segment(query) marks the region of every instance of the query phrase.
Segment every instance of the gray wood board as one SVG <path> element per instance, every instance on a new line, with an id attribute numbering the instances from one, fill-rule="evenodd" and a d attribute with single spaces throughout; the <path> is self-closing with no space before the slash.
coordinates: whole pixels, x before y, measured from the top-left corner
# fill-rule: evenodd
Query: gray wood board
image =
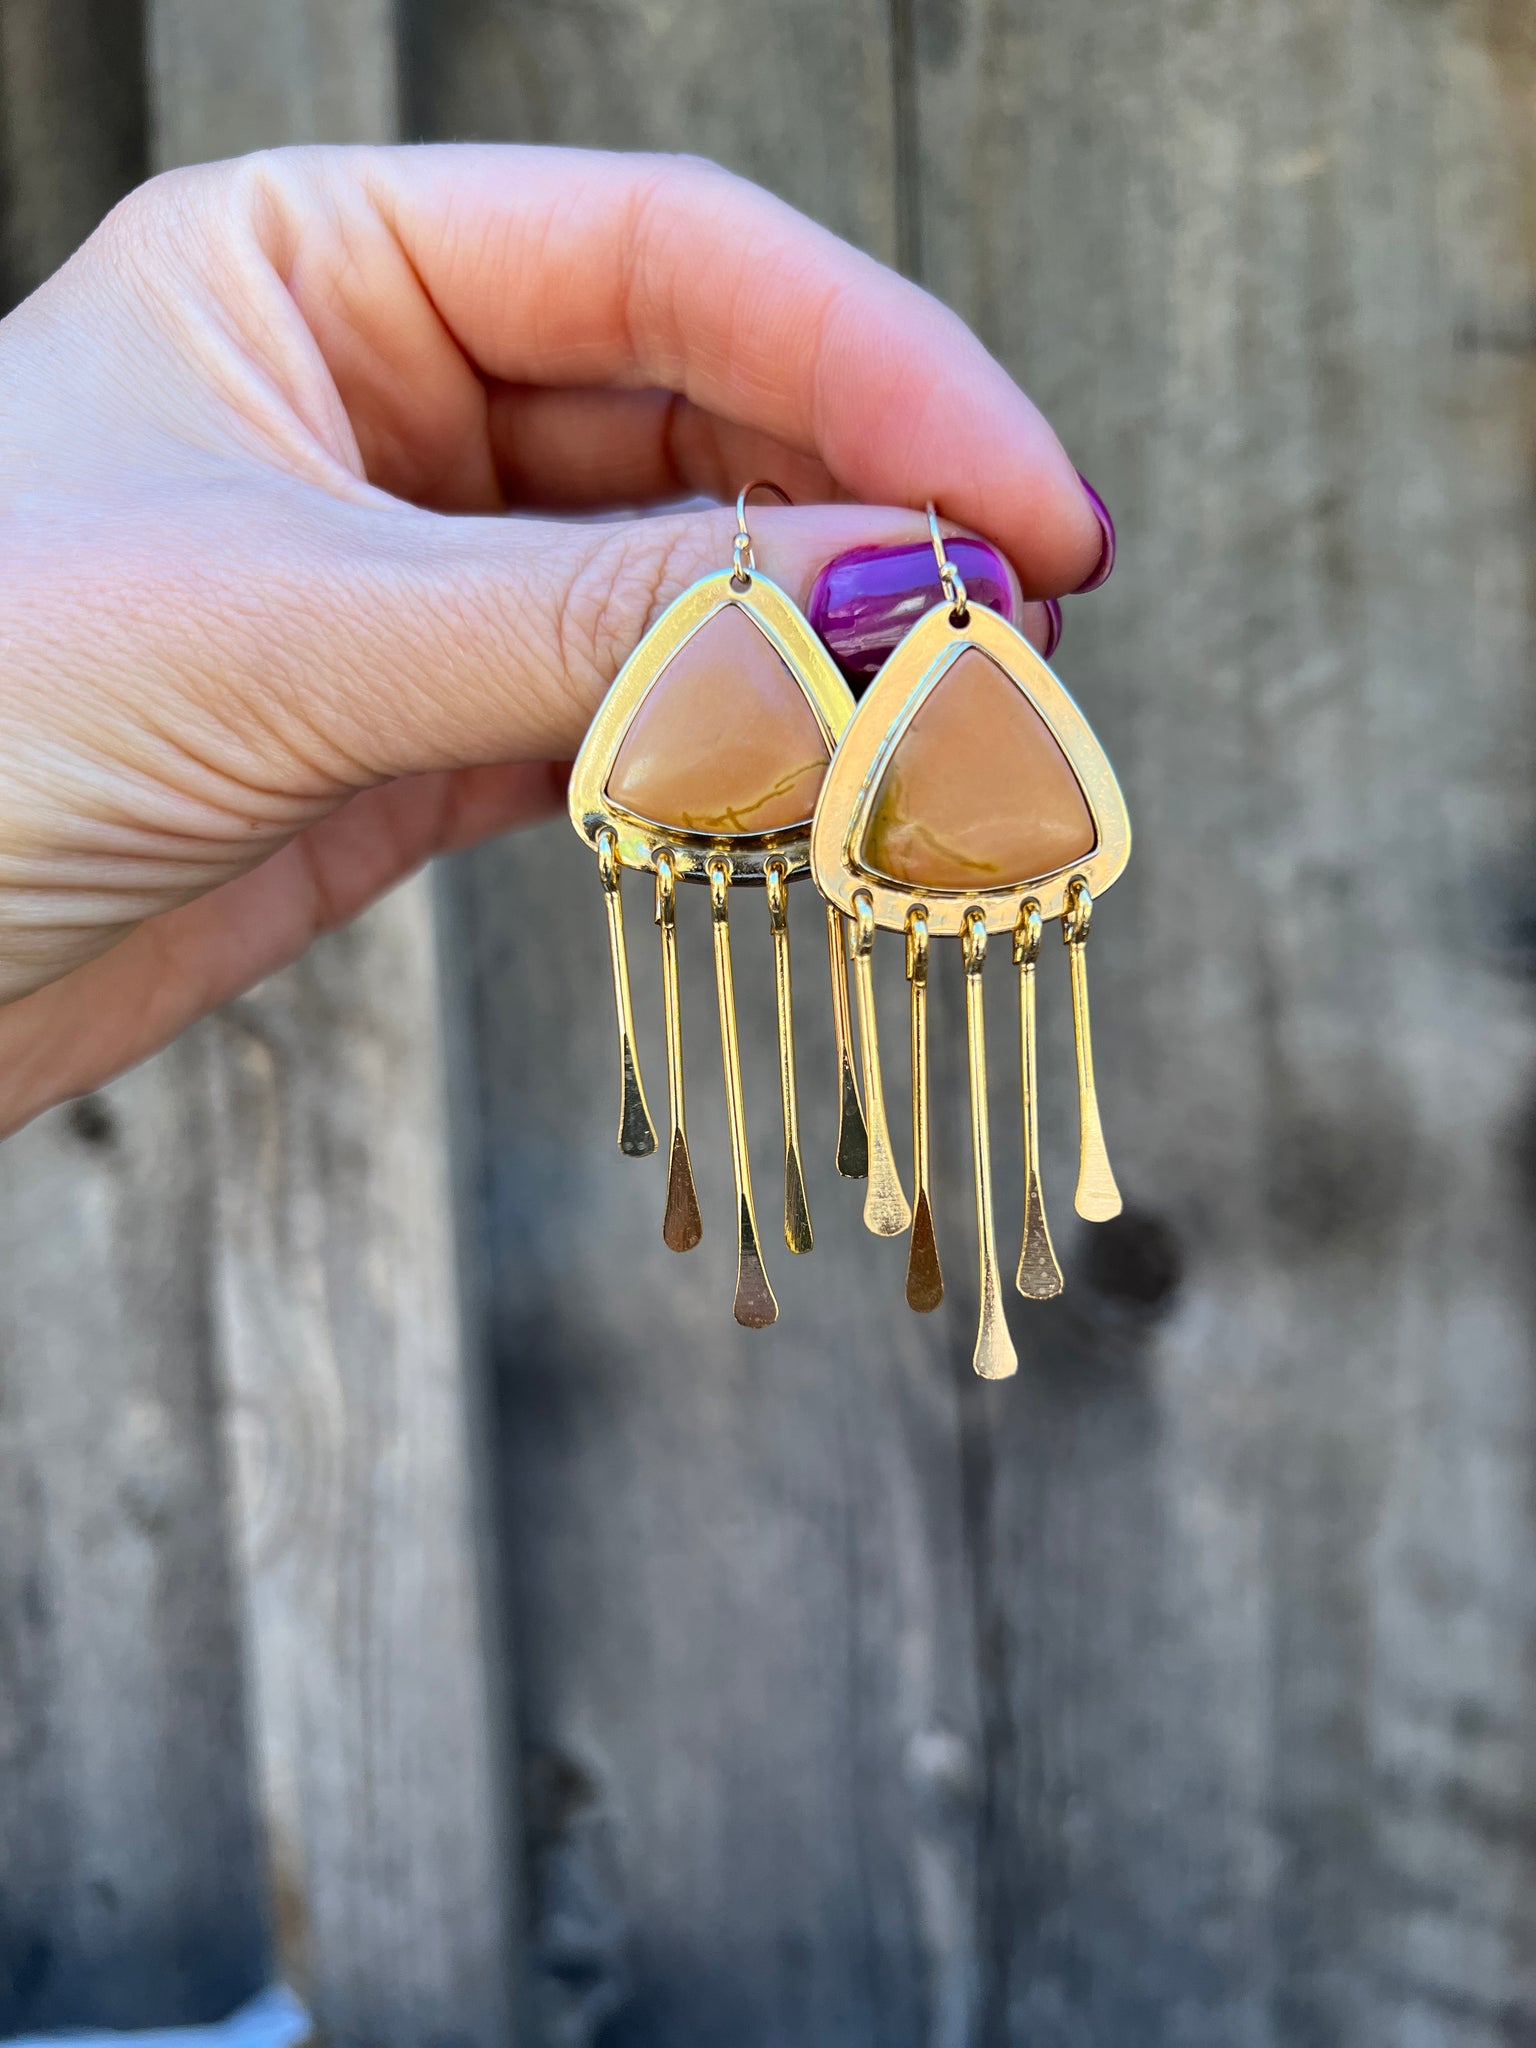
<path id="1" fill-rule="evenodd" d="M 496 2048 L 512 2034 L 514 1874 L 500 1631 L 486 1592 L 477 1375 L 466 1367 L 448 1109 L 449 1077 L 433 887 L 421 876 L 223 1014 L 206 1033 L 217 1197 L 212 1247 L 247 1657 L 253 1766 L 265 1832 L 278 1960 L 328 2036 L 380 2048 L 442 2042 Z M 157 153 L 169 164 L 289 142 L 389 140 L 396 130 L 394 12 L 386 0 L 270 0 L 236 9 L 152 0 L 148 34 Z"/>
<path id="2" fill-rule="evenodd" d="M 134 2025 L 214 2018 L 261 1983 L 265 1949 L 244 1758 L 238 1651 L 227 1557 L 204 1252 L 211 1187 L 207 1135 L 191 1046 L 96 1097 L 50 1115 L 9 1142 L 0 1155 L 0 2024 L 6 2031 L 91 2022 Z"/>
<path id="3" fill-rule="evenodd" d="M 119 0 L 0 0 L 0 309 L 6 309 L 54 270 L 147 169 L 144 102 L 139 82 L 143 64 L 142 9 Z"/>
<path id="4" fill-rule="evenodd" d="M 698 148 L 754 173 L 885 255 L 899 244 L 1038 395 L 1121 518 L 1123 561 L 1106 592 L 1071 606 L 1060 664 L 1124 770 L 1139 846 L 1092 944 L 1101 1079 L 1129 1214 L 1098 1233 L 1070 1219 L 1071 1061 L 1060 960 L 1045 963 L 1046 1175 L 1070 1293 L 1016 1317 L 1024 1370 L 1009 1387 L 970 1382 L 969 1169 L 953 962 L 935 996 L 940 1223 L 953 1301 L 929 1324 L 900 1309 L 900 1253 L 865 1239 L 829 1166 L 828 1031 L 815 917 L 795 898 L 816 1254 L 795 1263 L 768 1241 L 785 1319 L 767 1338 L 731 1328 L 723 1117 L 703 902 L 684 898 L 685 1010 L 707 1242 L 690 1261 L 660 1248 L 661 1169 L 619 1160 L 600 909 L 590 863 L 562 826 L 464 863 L 478 980 L 508 1540 L 535 1829 L 535 1943 L 551 2039 L 644 2042 L 1114 2043 L 1509 2042 L 1536 2032 L 1530 1449 L 1531 831 L 1529 381 L 1532 43 L 1518 11 L 1300 7 L 899 9 L 884 20 L 737 9 L 459 5 L 437 9 L 407 119 L 424 129 Z M 777 1133 L 766 936 L 752 898 L 738 909 L 745 1049 L 760 1206 L 771 1218 Z M 990 990 L 1003 1238 L 1019 1221 L 1005 975 Z M 644 1056 L 659 1091 L 658 989 L 644 890 L 629 895 Z M 882 963 L 890 1091 L 904 1096 L 900 969 Z M 915 124 L 898 149 L 882 106 Z"/>
<path id="5" fill-rule="evenodd" d="M 253 1760 L 266 1835 L 280 1961 L 330 2036 L 355 2042 L 502 2044 L 510 2029 L 512 1873 L 503 1770 L 510 1760 L 492 1653 L 499 1639 L 481 1581 L 482 1500 L 472 1446 L 484 1442 L 463 1360 L 452 1188 L 446 1142 L 445 1045 L 434 1014 L 436 963 L 430 892 L 418 882 L 291 970 L 221 1013 L 208 1037 L 218 1159 L 216 1258 L 221 1357 L 233 1446 L 234 1505 L 249 1650 Z"/>
<path id="6" fill-rule="evenodd" d="M 238 1646 L 223 1513 L 224 1478 L 210 1361 L 206 1226 L 212 1173 L 194 1050 L 183 1047 L 96 1097 L 45 1118 L 0 1150 L 0 2032 L 87 2023 L 133 2025 L 216 2018 L 258 1986 L 267 1967 L 245 1761 Z M 1 292 L 7 303 L 38 284 L 145 170 L 140 11 L 90 0 L 4 0 L 0 7 Z"/>
<path id="7" fill-rule="evenodd" d="M 932 277 L 1032 382 L 1125 522 L 1125 560 L 1105 595 L 1071 608 L 1063 659 L 1126 773 L 1140 851 L 1094 938 L 1110 1111 L 1134 1214 L 1100 1250 L 1129 1300 L 1064 1302 L 1047 1373 L 976 1435 L 997 1736 L 987 1829 L 1014 1852 L 988 1872 L 986 2040 L 1498 2042 L 1536 2035 L 1532 1441 L 1530 859 L 1532 804 L 1529 365 L 1507 337 L 1530 330 L 1533 40 L 1514 12 L 1270 4 L 1205 12 L 969 9 L 921 63 Z"/>

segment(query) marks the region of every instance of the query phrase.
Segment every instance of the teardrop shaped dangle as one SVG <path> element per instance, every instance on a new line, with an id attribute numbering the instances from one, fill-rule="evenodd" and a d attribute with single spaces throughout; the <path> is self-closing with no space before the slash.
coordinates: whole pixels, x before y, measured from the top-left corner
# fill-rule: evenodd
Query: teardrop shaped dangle
<path id="1" fill-rule="evenodd" d="M 1094 1077 L 1084 949 L 1094 902 L 1123 873 L 1130 851 L 1130 824 L 1114 771 L 1084 718 L 1042 657 L 1001 615 L 969 604 L 931 503 L 928 514 L 942 596 L 886 660 L 847 726 L 818 796 L 811 836 L 811 873 L 831 912 L 854 920 L 860 954 L 861 1030 L 874 1185 L 877 1122 L 885 1128 L 868 958 L 876 929 L 904 933 L 912 1009 L 913 1130 L 918 1192 L 909 1265 L 908 1300 L 915 1309 L 932 1308 L 943 1290 L 927 1178 L 926 987 L 930 939 L 959 937 L 965 982 L 982 1308 L 974 1364 L 983 1377 L 1005 1377 L 1017 1368 L 1005 1321 L 993 1234 L 982 973 L 989 936 L 1008 939 L 1019 971 L 1020 1071 L 1025 1162 L 1025 1226 L 1015 1285 L 1029 1298 L 1047 1298 L 1062 1287 L 1040 1189 L 1036 1105 L 1035 970 L 1043 921 L 1059 917 L 1069 956 L 1080 1104 L 1079 1214 L 1098 1221 L 1119 1213 L 1120 1199 L 1104 1144 Z M 862 1030 L 867 990 L 870 1029 Z"/>
<path id="2" fill-rule="evenodd" d="M 678 883 L 700 883 L 710 891 L 717 998 L 735 1193 L 736 1320 L 752 1328 L 773 1323 L 779 1310 L 762 1262 L 748 1151 L 731 943 L 731 895 L 741 883 L 766 889 L 775 962 L 781 1103 L 784 1131 L 784 1238 L 792 1253 L 811 1250 L 812 1234 L 800 1145 L 790 969 L 789 888 L 809 871 L 810 822 L 817 794 L 853 708 L 853 698 L 826 649 L 791 599 L 758 570 L 745 514 L 753 483 L 739 493 L 731 566 L 696 583 L 668 607 L 625 663 L 592 723 L 570 774 L 569 809 L 574 829 L 597 853 L 606 909 L 621 1065 L 620 1150 L 641 1157 L 657 1149 L 635 1044 L 622 901 L 623 870 L 655 875 L 655 919 L 661 932 L 670 1130 L 664 1242 L 679 1253 L 699 1244 L 703 1232 L 686 1133 L 675 912 Z M 841 1107 L 837 1162 L 844 1173 L 857 1168 L 864 1133 L 849 1057 L 844 919 L 835 915 L 833 990 Z"/>

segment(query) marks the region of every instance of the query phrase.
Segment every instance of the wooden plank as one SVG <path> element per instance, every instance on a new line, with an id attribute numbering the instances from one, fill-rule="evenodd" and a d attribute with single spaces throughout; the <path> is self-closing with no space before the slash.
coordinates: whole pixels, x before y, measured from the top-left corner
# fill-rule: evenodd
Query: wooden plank
<path id="1" fill-rule="evenodd" d="M 219 1223 L 213 1246 L 221 1360 L 233 1434 L 235 1516 L 250 1665 L 252 1744 L 269 1855 L 279 1959 L 330 2036 L 376 2044 L 503 2044 L 511 2035 L 514 1864 L 504 1782 L 508 1760 L 494 1621 L 482 1589 L 481 1501 L 471 1451 L 486 1439 L 465 1354 L 447 1110 L 448 1064 L 432 888 L 422 877 L 223 1015 L 207 1038 Z M 153 0 L 149 35 L 157 149 L 166 164 L 291 141 L 388 139 L 394 130 L 393 12 L 385 0 L 276 0 L 235 10 Z"/>
<path id="2" fill-rule="evenodd" d="M 576 8 L 551 0 L 415 0 L 403 10 L 402 125 L 411 136 L 551 142 L 610 149 L 697 150 L 773 187 L 828 225 L 888 257 L 896 252 L 891 103 L 892 50 L 884 6 L 857 0 L 833 27 L 805 0 L 766 9 L 733 0 L 707 8 L 657 8 L 626 0 L 590 0 Z M 815 80 L 805 77 L 806 38 L 814 34 L 818 54 Z"/>
<path id="3" fill-rule="evenodd" d="M 48 1116 L 7 1143 L 0 1158 L 0 2032 L 79 2024 L 150 2025 L 217 2018 L 261 1984 L 266 1944 L 244 1761 L 238 1643 L 228 1570 L 205 1260 L 210 1181 L 203 1095 L 186 1046 L 100 1095 Z"/>
<path id="4" fill-rule="evenodd" d="M 1139 852 L 1094 927 L 1100 1073 L 1131 1212 L 1113 1233 L 1070 1233 L 1071 1294 L 1040 1318 L 1016 1398 L 967 1400 L 989 1729 L 982 2043 L 1512 2042 L 1536 2029 L 1532 1428 L 1530 1002 L 1532 772 L 1528 442 L 1535 56 L 1524 11 L 1260 1 L 1195 10 L 966 5 L 917 61 L 926 272 L 1037 392 L 1122 520 L 1123 558 L 1107 591 L 1069 607 L 1061 664 L 1126 772 Z M 1044 1068 L 1065 1098 L 1068 1056 L 1059 1031 Z M 1063 1186 L 1061 1125 L 1046 1165 Z"/>
<path id="5" fill-rule="evenodd" d="M 602 910 L 591 859 L 563 823 L 476 854 L 463 867 L 477 979 L 506 1533 L 530 1794 L 531 1949 L 541 2040 L 603 2041 L 961 2043 L 972 1996 L 974 1824 L 981 1766 L 954 1382 L 972 1341 L 960 1322 L 925 1327 L 901 1305 L 903 1248 L 875 1245 L 859 1223 L 860 1190 L 834 1175 L 831 1028 L 818 907 L 798 889 L 790 912 L 802 1009 L 799 1074 L 816 1252 L 791 1261 L 770 1226 L 766 1254 L 786 1312 L 771 1334 L 743 1333 L 730 1322 L 729 1170 L 704 893 L 686 889 L 679 913 L 691 1128 L 706 1220 L 705 1245 L 684 1260 L 661 1248 L 663 1171 L 616 1155 Z M 417 10 L 413 130 L 700 150 L 751 173 L 887 257 L 896 252 L 890 34 L 883 6 L 511 6 L 455 1 Z M 779 1140 L 770 941 L 762 899 L 749 897 L 734 918 L 749 1123 L 767 1217 Z M 644 1057 L 661 1073 L 659 973 L 644 887 L 631 886 L 631 948 Z"/>
<path id="6" fill-rule="evenodd" d="M 592 878 L 560 831 L 469 864 L 478 942 L 511 1528 L 529 1744 L 544 1802 L 535 1881 L 544 1945 L 583 1989 L 562 2008 L 574 2039 L 617 2003 L 616 2039 L 1113 2042 L 1510 2041 L 1532 2030 L 1531 1640 L 1529 1011 L 1531 774 L 1525 420 L 1529 387 L 1532 49 L 1518 11 L 1260 5 L 1198 12 L 1019 6 L 892 10 L 891 82 L 918 125 L 897 151 L 901 251 L 974 320 L 1040 396 L 1122 517 L 1127 551 L 1109 592 L 1072 607 L 1062 662 L 1124 767 L 1141 838 L 1094 942 L 1105 1095 L 1132 1213 L 1092 1235 L 1055 1204 L 1073 1292 L 1020 1322 L 1025 1372 L 1006 1390 L 966 1385 L 962 1356 L 897 1316 L 823 1177 L 814 1273 L 786 1272 L 787 1320 L 765 1345 L 722 1323 L 723 1264 L 670 1265 L 655 1248 L 658 1178 L 610 1157 L 606 1125 L 573 1149 L 571 1113 L 610 1059 Z M 859 234 L 858 177 L 818 189 L 828 141 L 869 130 L 821 101 L 859 73 L 820 20 L 810 86 L 794 17 L 690 16 L 457 5 L 434 20 L 419 126 L 608 141 L 681 143 L 723 155 Z M 707 957 L 687 927 L 685 968 L 708 1211 L 723 1210 Z M 1061 976 L 1049 979 L 1047 1173 L 1070 1185 L 1069 1048 Z M 963 1127 L 939 1140 L 944 1207 L 963 1226 Z M 953 1094 L 958 1011 L 942 982 L 933 1035 Z M 562 940 L 504 907 L 559 901 Z M 755 1099 L 760 1157 L 772 1158 L 771 1087 Z M 640 946 L 642 1031 L 657 995 Z"/>
<path id="7" fill-rule="evenodd" d="M 217 1135 L 219 1323 L 232 1413 L 238 1532 L 252 1665 L 252 1728 L 283 1964 L 330 2033 L 367 2042 L 504 2042 L 509 2029 L 508 1894 L 511 1872 L 500 1781 L 506 1737 L 489 1660 L 472 1442 L 483 1443 L 464 1370 L 447 1147 L 444 1042 L 431 1009 L 436 973 L 430 894 L 419 884 L 218 1019 L 211 1064 Z"/>
<path id="8" fill-rule="evenodd" d="M 146 140 L 141 76 L 143 61 L 141 9 L 117 0 L 0 0 L 0 308 L 7 308 L 58 267 L 114 203 L 146 173 Z"/>
<path id="9" fill-rule="evenodd" d="M 210 1189 L 206 1126 L 194 1063 L 183 1048 L 86 1102 L 48 1116 L 0 1150 L 0 2033 L 66 2025 L 194 2022 L 218 2017 L 260 1985 L 266 1945 L 244 1760 L 238 1644 L 228 1572 L 221 1450 L 210 1368 L 204 1222 Z M 56 266 L 145 169 L 141 13 L 103 0 L 2 0 L 0 33 L 0 304 L 21 296 Z"/>
<path id="10" fill-rule="evenodd" d="M 149 0 L 146 11 L 153 155 L 160 168 L 293 143 L 389 141 L 397 134 L 397 72 L 393 9 L 386 0 L 263 0 L 234 7 L 210 7 L 201 0 Z"/>

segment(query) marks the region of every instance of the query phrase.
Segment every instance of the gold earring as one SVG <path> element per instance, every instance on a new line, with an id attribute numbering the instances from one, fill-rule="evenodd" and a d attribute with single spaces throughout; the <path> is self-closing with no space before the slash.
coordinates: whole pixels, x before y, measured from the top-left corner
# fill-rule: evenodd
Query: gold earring
<path id="1" fill-rule="evenodd" d="M 1007 936 L 1018 971 L 1026 1219 L 1015 1285 L 1026 1298 L 1050 1298 L 1063 1287 L 1040 1187 L 1036 1117 L 1035 969 L 1045 920 L 1059 917 L 1069 956 L 1080 1109 L 1080 1155 L 1075 1207 L 1088 1220 L 1106 1220 L 1122 1206 L 1103 1140 L 1093 1069 L 1085 949 L 1095 899 L 1123 873 L 1131 845 L 1125 802 L 1107 757 L 1067 692 L 1025 638 L 994 611 L 970 607 L 931 503 L 927 509 L 942 597 L 890 655 L 849 722 L 819 793 L 811 835 L 812 875 L 827 904 L 851 921 L 870 1147 L 869 1226 L 884 1235 L 911 1228 L 906 1299 L 918 1311 L 936 1307 L 944 1290 L 928 1184 L 927 978 L 932 937 L 959 936 L 965 980 L 973 1154 L 982 1312 L 973 1363 L 983 1378 L 1006 1378 L 1018 1365 L 1004 1315 L 993 1224 L 982 977 L 989 937 Z M 875 929 L 904 933 L 910 1009 L 915 1206 L 909 1210 L 890 1155 L 879 1069 L 871 964 Z"/>
<path id="2" fill-rule="evenodd" d="M 774 1322 L 779 1310 L 762 1261 L 753 1199 L 732 972 L 729 902 L 735 884 L 761 885 L 766 892 L 774 954 L 784 1158 L 784 1237 L 790 1252 L 808 1252 L 813 1243 L 799 1139 L 788 920 L 788 887 L 809 871 L 810 818 L 823 777 L 854 706 L 847 685 L 802 613 L 757 567 L 745 512 L 755 482 L 740 491 L 731 566 L 696 583 L 669 606 L 625 663 L 593 721 L 574 765 L 568 790 L 571 822 L 596 853 L 606 910 L 621 1062 L 620 1150 L 641 1157 L 657 1148 L 635 1046 L 623 918 L 622 871 L 651 872 L 661 938 L 671 1136 L 663 1241 L 679 1253 L 697 1245 L 703 1235 L 686 1133 L 675 920 L 678 883 L 703 882 L 710 890 L 718 1006 L 737 1214 L 736 1320 L 753 1328 Z M 827 910 L 840 1103 L 837 1163 L 846 1175 L 863 1168 L 863 1121 L 853 1076 L 842 918 Z"/>

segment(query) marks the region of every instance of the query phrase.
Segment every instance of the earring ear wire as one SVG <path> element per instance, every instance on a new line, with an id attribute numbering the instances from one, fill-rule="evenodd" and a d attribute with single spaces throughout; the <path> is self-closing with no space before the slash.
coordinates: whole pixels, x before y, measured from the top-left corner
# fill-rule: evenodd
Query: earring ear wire
<path id="1" fill-rule="evenodd" d="M 925 509 L 941 587 L 951 607 L 950 618 L 953 625 L 963 627 L 969 623 L 969 610 L 967 589 L 959 570 L 950 558 L 934 504 L 930 499 Z"/>

